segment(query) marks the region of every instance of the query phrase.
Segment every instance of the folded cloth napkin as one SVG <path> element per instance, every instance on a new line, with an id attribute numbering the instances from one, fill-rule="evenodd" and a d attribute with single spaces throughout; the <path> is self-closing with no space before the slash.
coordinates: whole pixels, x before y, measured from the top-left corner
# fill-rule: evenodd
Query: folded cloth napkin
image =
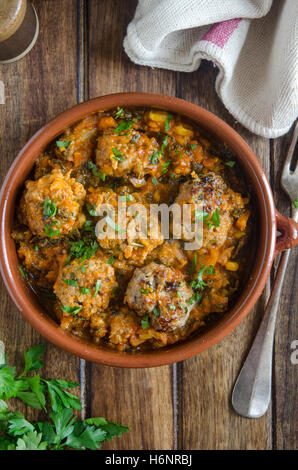
<path id="1" fill-rule="evenodd" d="M 215 86 L 218 94 L 226 107 L 237 121 L 256 134 L 269 138 L 275 138 L 287 132 L 298 115 L 298 0 L 139 0 L 135 15 L 128 27 L 124 43 L 125 51 L 132 61 L 138 64 L 187 72 L 192 72 L 200 66 L 201 59 L 211 60 L 218 66 L 219 70 Z"/>

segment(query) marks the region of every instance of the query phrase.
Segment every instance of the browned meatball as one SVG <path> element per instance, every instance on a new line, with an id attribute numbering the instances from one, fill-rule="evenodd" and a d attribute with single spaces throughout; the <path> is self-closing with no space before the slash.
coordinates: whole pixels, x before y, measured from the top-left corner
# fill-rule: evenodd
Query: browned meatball
<path id="1" fill-rule="evenodd" d="M 109 188 L 90 188 L 86 200 L 87 204 L 93 208 L 103 208 L 106 204 L 110 206 L 111 213 L 107 216 L 105 212 L 99 217 L 99 223 L 96 228 L 96 233 L 100 246 L 111 255 L 121 260 L 128 260 L 129 263 L 137 266 L 143 264 L 148 254 L 156 247 L 163 243 L 164 239 L 159 227 L 151 227 L 149 217 L 149 205 L 141 199 L 139 193 L 129 193 L 125 195 L 119 195 Z M 119 210 L 119 206 L 123 201 L 126 205 L 126 217 L 125 224 L 120 224 L 118 218 Z M 129 211 L 134 207 L 136 210 Z M 109 233 L 113 230 L 113 234 Z"/>
<path id="2" fill-rule="evenodd" d="M 80 227 L 85 223 L 85 218 L 82 209 L 86 193 L 84 187 L 68 174 L 64 175 L 60 170 L 54 170 L 49 174 L 44 176 L 35 181 L 27 180 L 20 204 L 20 208 L 19 217 L 20 221 L 28 226 L 33 234 L 41 236 L 56 237 L 67 235 L 75 229 Z"/>
<path id="3" fill-rule="evenodd" d="M 98 117 L 96 114 L 87 116 L 77 124 L 67 130 L 56 142 L 56 154 L 66 160 L 73 163 L 76 168 L 83 162 L 87 161 L 91 156 L 96 146 L 96 138 L 99 133 L 98 126 Z"/>
<path id="4" fill-rule="evenodd" d="M 239 194 L 228 188 L 224 180 L 220 175 L 211 172 L 206 175 L 189 180 L 181 185 L 178 196 L 176 198 L 175 203 L 182 205 L 187 204 L 191 206 L 191 221 L 194 223 L 195 218 L 201 219 L 203 224 L 203 246 L 222 246 L 227 238 L 228 233 L 234 222 L 235 213 L 244 208 L 247 201 Z M 189 240 L 188 233 L 182 231 L 182 239 Z"/>
<path id="5" fill-rule="evenodd" d="M 148 174 L 158 177 L 163 173 L 166 164 L 168 165 L 166 157 L 161 151 L 161 147 L 154 137 L 150 137 L 141 132 L 139 132 L 132 128 L 124 133 L 116 133 L 116 129 L 106 129 L 98 139 L 98 144 L 96 152 L 96 162 L 101 172 L 109 176 L 129 178 L 132 183 L 136 188 L 145 184 L 144 176 Z"/>
<path id="6" fill-rule="evenodd" d="M 101 260 L 94 257 L 84 261 L 78 260 L 74 260 L 62 268 L 54 285 L 54 291 L 60 302 L 63 312 L 67 315 L 71 314 L 82 316 L 88 318 L 93 314 L 99 311 L 105 310 L 107 308 L 113 291 L 117 285 L 113 267 Z"/>
<path id="7" fill-rule="evenodd" d="M 153 262 L 141 268 L 136 268 L 127 288 L 125 298 L 125 302 L 140 315 L 149 314 L 152 326 L 157 330 L 172 330 L 183 327 L 186 323 L 194 303 L 189 301 L 193 294 L 192 289 L 186 284 L 184 275 L 179 271 Z"/>

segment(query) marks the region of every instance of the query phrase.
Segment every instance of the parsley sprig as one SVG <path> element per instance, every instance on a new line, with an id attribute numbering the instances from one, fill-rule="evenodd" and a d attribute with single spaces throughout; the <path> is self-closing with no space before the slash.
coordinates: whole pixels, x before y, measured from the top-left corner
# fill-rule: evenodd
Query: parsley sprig
<path id="1" fill-rule="evenodd" d="M 97 417 L 80 420 L 74 415 L 74 410 L 81 410 L 82 406 L 79 398 L 67 390 L 77 387 L 77 383 L 59 379 L 43 379 L 40 374 L 30 375 L 44 366 L 41 357 L 44 352 L 44 345 L 36 345 L 24 353 L 24 371 L 17 377 L 16 368 L 6 364 L 5 355 L 0 353 L 0 450 L 61 450 L 65 449 L 96 450 L 100 447 L 102 442 L 107 441 L 128 431 L 128 427 L 111 422 L 101 417 Z M 45 411 L 47 420 L 39 422 L 31 422 L 19 411 L 11 409 L 9 400 L 16 397 L 27 405 Z"/>

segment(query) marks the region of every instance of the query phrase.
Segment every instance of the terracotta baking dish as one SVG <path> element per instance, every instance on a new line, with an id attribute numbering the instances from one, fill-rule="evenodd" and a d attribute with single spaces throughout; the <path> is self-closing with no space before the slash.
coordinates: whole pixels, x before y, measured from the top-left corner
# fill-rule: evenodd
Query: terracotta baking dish
<path id="1" fill-rule="evenodd" d="M 291 248 L 298 243 L 298 226 L 294 221 L 279 214 L 275 207 L 270 187 L 263 170 L 255 154 L 240 136 L 230 126 L 208 111 L 181 99 L 160 95 L 141 93 L 121 93 L 101 97 L 82 103 L 62 113 L 39 130 L 20 152 L 14 161 L 4 181 L 0 195 L 1 227 L 1 240 L 0 251 L 1 273 L 9 293 L 16 306 L 33 327 L 48 340 L 60 347 L 87 360 L 113 366 L 124 367 L 147 367 L 164 365 L 180 361 L 195 355 L 208 348 L 222 339 L 240 323 L 253 307 L 260 295 L 268 278 L 273 260 L 281 250 Z M 255 206 L 258 212 L 256 229 L 257 237 L 253 264 L 246 284 L 234 306 L 222 319 L 208 330 L 193 336 L 184 342 L 165 348 L 151 352 L 130 354 L 114 351 L 97 346 L 85 340 L 79 339 L 64 331 L 48 315 L 42 308 L 33 292 L 28 289 L 19 271 L 15 245 L 10 235 L 15 212 L 15 201 L 24 181 L 32 169 L 35 160 L 41 151 L 67 127 L 73 124 L 89 113 L 112 108 L 117 106 L 124 107 L 144 106 L 162 108 L 190 118 L 209 133 L 222 141 L 233 151 L 252 190 Z M 277 239 L 277 230 L 282 234 Z"/>

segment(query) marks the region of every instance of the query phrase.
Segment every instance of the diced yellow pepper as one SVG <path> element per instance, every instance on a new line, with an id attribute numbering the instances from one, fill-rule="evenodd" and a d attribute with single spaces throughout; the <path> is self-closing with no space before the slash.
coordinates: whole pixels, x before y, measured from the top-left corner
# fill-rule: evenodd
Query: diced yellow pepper
<path id="1" fill-rule="evenodd" d="M 239 264 L 236 262 L 228 261 L 225 266 L 225 267 L 227 270 L 235 272 L 236 271 L 239 269 Z"/>
<path id="2" fill-rule="evenodd" d="M 245 232 L 237 231 L 235 234 L 235 238 L 238 239 L 243 238 L 241 237 L 245 236 Z"/>
<path id="3" fill-rule="evenodd" d="M 193 137 L 194 133 L 192 129 L 185 126 L 186 125 L 178 124 L 173 129 L 174 133 L 179 135 L 191 138 Z"/>
<path id="4" fill-rule="evenodd" d="M 168 113 L 160 111 L 150 111 L 149 114 L 149 119 L 153 121 L 157 122 L 161 124 L 164 124 L 168 116 Z"/>

